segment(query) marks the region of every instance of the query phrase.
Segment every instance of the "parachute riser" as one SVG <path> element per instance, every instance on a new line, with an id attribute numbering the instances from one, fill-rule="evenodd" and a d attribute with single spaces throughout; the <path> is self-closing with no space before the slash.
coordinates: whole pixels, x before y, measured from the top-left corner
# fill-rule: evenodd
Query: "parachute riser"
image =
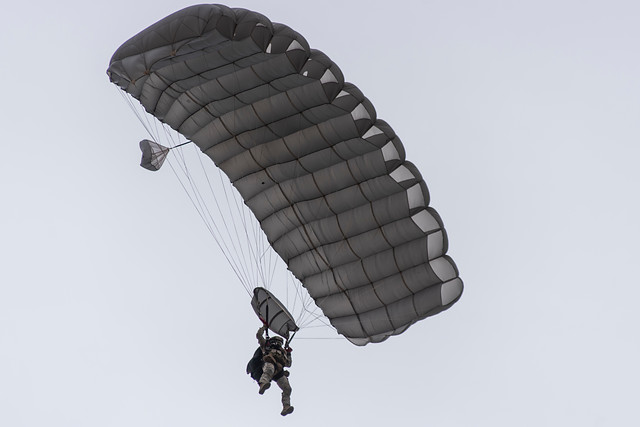
<path id="1" fill-rule="evenodd" d="M 269 337 L 269 306 L 267 303 L 266 308 L 266 319 L 265 323 L 266 327 L 266 338 L 268 341 Z"/>
<path id="2" fill-rule="evenodd" d="M 288 337 L 285 343 L 285 348 L 289 347 L 289 346 L 291 342 L 295 336 L 297 332 L 298 331 L 294 331 L 289 338 Z"/>

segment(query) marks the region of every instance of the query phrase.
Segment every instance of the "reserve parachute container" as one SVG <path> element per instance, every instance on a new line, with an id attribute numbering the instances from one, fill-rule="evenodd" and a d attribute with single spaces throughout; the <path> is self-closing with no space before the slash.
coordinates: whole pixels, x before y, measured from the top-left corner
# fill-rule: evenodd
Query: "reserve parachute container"
<path id="1" fill-rule="evenodd" d="M 404 146 L 388 124 L 377 118 L 373 105 L 354 84 L 345 82 L 341 69 L 319 50 L 311 49 L 304 37 L 282 23 L 273 23 L 260 13 L 218 5 L 198 5 L 183 9 L 157 22 L 123 44 L 112 57 L 107 72 L 111 81 L 141 104 L 145 110 L 198 146 L 226 175 L 258 221 L 268 241 L 337 331 L 357 346 L 380 341 L 403 332 L 415 322 L 450 308 L 460 297 L 464 288 L 454 261 L 446 255 L 448 242 L 441 218 L 429 204 L 429 192 L 417 168 L 405 158 Z M 168 152 L 146 141 L 146 168 L 158 169 Z"/>

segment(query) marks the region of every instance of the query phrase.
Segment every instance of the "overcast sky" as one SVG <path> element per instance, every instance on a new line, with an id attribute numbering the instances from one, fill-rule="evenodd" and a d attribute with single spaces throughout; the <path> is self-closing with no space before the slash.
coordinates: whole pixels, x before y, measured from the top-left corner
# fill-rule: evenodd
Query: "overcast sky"
<path id="1" fill-rule="evenodd" d="M 169 169 L 152 174 L 139 167 L 138 141 L 147 134 L 104 74 L 112 54 L 124 41 L 158 20 L 191 3 L 165 0 L 90 2 L 38 1 L 9 3 L 3 7 L 0 118 L 4 136 L 0 190 L 0 425 L 14 427 L 198 426 L 293 425 L 299 426 L 400 425 L 507 427 L 518 426 L 637 426 L 640 375 L 639 250 L 640 58 L 640 5 L 634 1 L 276 1 L 238 1 L 227 5 L 251 9 L 292 27 L 340 65 L 346 79 L 358 85 L 404 142 L 408 159 L 417 165 L 430 188 L 431 200 L 447 227 L 450 251 L 465 283 L 465 294 L 456 306 L 383 343 L 359 348 L 342 339 L 294 341 L 292 376 L 294 414 L 282 420 L 277 386 L 261 396 L 243 369 L 256 346 L 254 334 L 259 325 L 245 293 Z"/>

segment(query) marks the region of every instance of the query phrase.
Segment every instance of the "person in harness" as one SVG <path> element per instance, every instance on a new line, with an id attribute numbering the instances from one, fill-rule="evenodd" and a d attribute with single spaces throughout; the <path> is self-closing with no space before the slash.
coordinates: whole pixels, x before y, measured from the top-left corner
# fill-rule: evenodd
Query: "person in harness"
<path id="1" fill-rule="evenodd" d="M 282 391 L 282 402 L 283 408 L 280 414 L 284 416 L 292 413 L 294 408 L 290 403 L 290 397 L 292 389 L 288 380 L 289 372 L 283 368 L 291 366 L 292 362 L 291 354 L 292 350 L 289 346 L 283 349 L 284 341 L 280 336 L 268 337 L 265 339 L 264 335 L 267 328 L 266 324 L 259 329 L 256 335 L 259 345 L 247 367 L 247 372 L 259 383 L 259 394 L 262 395 L 271 385 L 271 380 L 275 381 Z"/>

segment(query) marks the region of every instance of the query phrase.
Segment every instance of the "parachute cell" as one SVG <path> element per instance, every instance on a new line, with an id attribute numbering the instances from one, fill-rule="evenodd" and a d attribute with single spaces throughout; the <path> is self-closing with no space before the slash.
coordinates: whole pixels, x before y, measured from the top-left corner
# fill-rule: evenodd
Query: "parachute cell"
<path id="1" fill-rule="evenodd" d="M 402 333 L 413 323 L 447 309 L 459 299 L 464 288 L 455 264 L 447 254 L 448 240 L 439 215 L 430 207 L 428 190 L 417 168 L 406 159 L 403 144 L 388 124 L 377 117 L 373 106 L 356 86 L 345 82 L 340 68 L 323 53 L 310 47 L 302 36 L 283 24 L 272 23 L 259 13 L 217 5 L 190 6 L 167 17 L 127 41 L 113 54 L 108 71 L 111 81 L 140 102 L 149 113 L 190 139 L 227 175 L 261 225 L 271 245 L 310 294 L 338 332 L 357 345 L 383 341 L 391 335 Z"/>

